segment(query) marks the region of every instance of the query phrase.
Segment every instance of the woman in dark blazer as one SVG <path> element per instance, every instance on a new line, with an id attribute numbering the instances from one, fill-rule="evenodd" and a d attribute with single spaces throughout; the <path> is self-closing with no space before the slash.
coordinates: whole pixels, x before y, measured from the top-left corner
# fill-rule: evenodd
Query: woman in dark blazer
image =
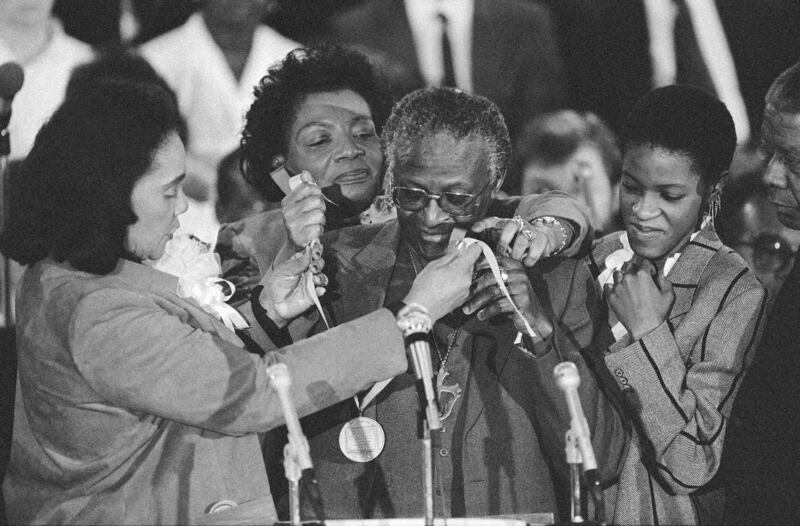
<path id="1" fill-rule="evenodd" d="M 713 217 L 718 207 L 721 183 L 731 161 L 737 140 L 731 117 L 723 103 L 699 90 L 686 86 L 670 86 L 654 90 L 639 100 L 628 117 L 623 135 L 624 153 L 620 200 L 625 229 L 596 241 L 590 259 L 609 306 L 609 321 L 616 340 L 609 345 L 604 361 L 618 383 L 617 393 L 633 423 L 634 433 L 618 483 L 607 491 L 613 524 L 697 524 L 698 512 L 693 498 L 716 474 L 723 448 L 727 420 L 738 387 L 761 331 L 766 296 L 763 288 L 741 258 L 719 240 L 713 228 Z"/>

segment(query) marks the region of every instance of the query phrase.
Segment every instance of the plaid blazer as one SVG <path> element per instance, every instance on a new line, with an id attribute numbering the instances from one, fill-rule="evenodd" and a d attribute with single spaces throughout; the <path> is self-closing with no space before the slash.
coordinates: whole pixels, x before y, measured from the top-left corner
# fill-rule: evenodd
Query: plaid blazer
<path id="1" fill-rule="evenodd" d="M 708 483 L 717 472 L 722 454 L 727 419 L 743 374 L 753 355 L 761 333 L 765 312 L 766 291 L 741 258 L 721 242 L 711 227 L 701 231 L 687 246 L 667 277 L 674 287 L 676 299 L 665 322 L 636 342 L 628 336 L 611 344 L 606 352 L 605 362 L 615 379 L 635 428 L 618 484 L 608 490 L 609 520 L 615 524 L 696 524 L 697 516 L 690 495 Z M 604 270 L 605 257 L 622 246 L 617 232 L 595 241 L 590 258 L 590 267 L 595 277 Z"/>

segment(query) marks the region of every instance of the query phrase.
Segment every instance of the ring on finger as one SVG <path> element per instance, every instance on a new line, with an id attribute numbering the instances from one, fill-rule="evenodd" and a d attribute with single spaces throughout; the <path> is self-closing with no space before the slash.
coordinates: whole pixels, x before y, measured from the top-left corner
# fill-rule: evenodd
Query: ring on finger
<path id="1" fill-rule="evenodd" d="M 617 270 L 613 272 L 612 276 L 614 285 L 619 284 L 622 280 L 624 275 L 622 271 Z"/>
<path id="2" fill-rule="evenodd" d="M 500 273 L 501 280 L 506 283 L 509 279 L 509 275 L 506 270 L 501 270 Z"/>
<path id="3" fill-rule="evenodd" d="M 536 236 L 536 235 L 533 231 L 523 228 L 525 229 L 520 230 L 520 234 L 528 239 L 532 245 Z"/>
<path id="4" fill-rule="evenodd" d="M 518 215 L 516 215 L 510 220 L 515 223 L 516 223 L 518 227 L 518 231 L 522 231 L 525 230 L 525 223 L 522 217 Z"/>

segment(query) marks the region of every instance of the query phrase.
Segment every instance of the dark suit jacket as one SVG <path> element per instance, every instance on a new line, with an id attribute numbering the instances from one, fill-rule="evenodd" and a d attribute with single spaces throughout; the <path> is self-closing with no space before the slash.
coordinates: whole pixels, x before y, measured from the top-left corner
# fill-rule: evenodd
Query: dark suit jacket
<path id="1" fill-rule="evenodd" d="M 796 524 L 800 515 L 800 456 L 797 445 L 800 434 L 800 389 L 798 385 L 800 370 L 800 266 L 796 264 L 792 272 L 778 295 L 765 329 L 763 339 L 757 350 L 752 369 L 746 374 L 732 412 L 722 470 L 727 486 L 727 505 L 724 524 Z"/>
<path id="2" fill-rule="evenodd" d="M 567 96 L 562 61 L 549 10 L 538 3 L 513 0 L 475 0 L 472 50 L 473 84 L 475 93 L 489 98 L 500 107 L 513 138 L 523 125 L 535 115 L 563 107 Z M 418 66 L 414 43 L 402 0 L 374 0 L 332 19 L 327 39 L 358 47 L 384 63 L 396 98 L 425 85 Z"/>
<path id="3" fill-rule="evenodd" d="M 553 259 L 541 263 L 529 274 L 541 306 L 557 326 L 553 337 L 536 350 L 544 353 L 536 358 L 513 345 L 516 330 L 510 321 L 480 322 L 473 318 L 443 321 L 449 326 L 461 326 L 458 343 L 448 363 L 462 363 L 464 398 L 457 413 L 446 421 L 447 435 L 437 456 L 437 468 L 442 480 L 437 490 L 451 505 L 446 513 L 471 516 L 541 512 L 565 511 L 567 470 L 564 458 L 564 435 L 570 424 L 566 405 L 552 378 L 553 366 L 566 359 L 577 363 L 581 377 L 580 396 L 592 431 L 595 450 L 605 479 L 613 479 L 627 438 L 617 412 L 599 391 L 590 369 L 597 357 L 591 345 L 594 334 L 606 327 L 588 269 L 582 261 Z M 397 376 L 365 411 L 365 415 L 377 419 L 387 431 L 387 447 L 376 461 L 367 465 L 349 462 L 338 449 L 338 437 L 342 424 L 356 415 L 353 401 L 344 402 L 303 421 L 330 517 L 413 516 L 422 514 L 421 446 L 416 437 L 417 395 L 412 378 L 408 374 Z M 395 267 L 400 238 L 397 221 L 384 224 L 346 228 L 324 235 L 322 241 L 326 249 L 326 270 L 332 276 L 327 318 L 340 323 L 382 307 Z"/>

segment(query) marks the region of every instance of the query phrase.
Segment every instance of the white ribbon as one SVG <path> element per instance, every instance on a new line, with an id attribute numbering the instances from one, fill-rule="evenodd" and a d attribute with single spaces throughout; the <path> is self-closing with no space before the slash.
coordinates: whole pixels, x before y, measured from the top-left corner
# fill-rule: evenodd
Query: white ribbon
<path id="1" fill-rule="evenodd" d="M 179 278 L 178 285 L 178 293 L 181 297 L 194 299 L 205 311 L 217 317 L 231 330 L 249 328 L 250 326 L 246 319 L 234 308 L 225 302 L 231 298 L 235 291 L 235 286 L 229 281 L 219 278 L 206 278 L 202 280 L 187 278 Z M 229 286 L 230 294 L 223 294 L 223 284 Z"/>
<path id="2" fill-rule="evenodd" d="M 464 237 L 467 231 L 461 228 L 457 228 L 452 231 L 450 243 L 462 241 L 468 246 L 475 244 L 481 247 L 482 252 L 489 265 L 495 279 L 501 291 L 510 303 L 515 312 L 522 320 L 526 330 L 527 335 L 533 339 L 537 337 L 535 332 L 512 299 L 504 281 L 501 275 L 501 270 L 492 249 L 484 242 L 473 238 L 468 238 Z"/>

